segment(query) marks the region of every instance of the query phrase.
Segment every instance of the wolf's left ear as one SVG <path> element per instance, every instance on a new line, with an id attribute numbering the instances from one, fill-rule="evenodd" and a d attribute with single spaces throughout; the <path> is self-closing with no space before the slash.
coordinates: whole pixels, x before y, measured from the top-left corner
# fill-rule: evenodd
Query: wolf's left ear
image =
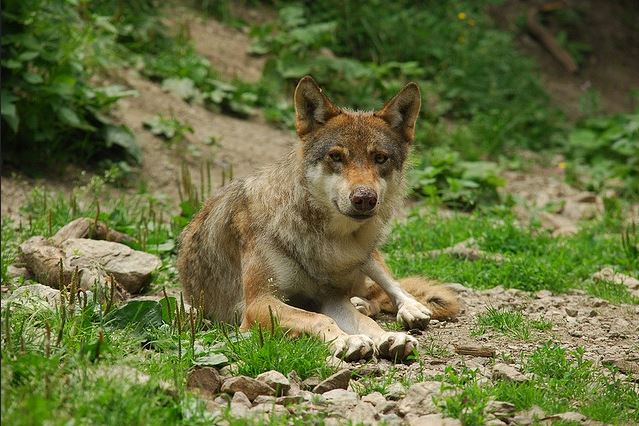
<path id="1" fill-rule="evenodd" d="M 306 76 L 300 80 L 296 88 L 294 98 L 296 117 L 296 129 L 299 136 L 302 136 L 312 131 L 325 123 L 334 116 L 340 114 L 340 110 L 332 104 L 332 103 L 319 87 L 312 77 Z"/>
<path id="2" fill-rule="evenodd" d="M 414 138 L 415 125 L 421 106 L 421 97 L 419 88 L 416 83 L 411 82 L 407 85 L 396 95 L 384 105 L 382 109 L 374 113 L 374 115 L 381 118 L 388 123 L 390 127 L 399 131 L 403 136 L 407 142 L 412 142 Z"/>

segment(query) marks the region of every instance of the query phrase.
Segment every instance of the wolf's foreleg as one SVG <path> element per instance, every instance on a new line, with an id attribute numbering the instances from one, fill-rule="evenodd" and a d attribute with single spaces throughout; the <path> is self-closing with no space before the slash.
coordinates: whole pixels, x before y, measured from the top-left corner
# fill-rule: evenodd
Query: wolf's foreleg
<path id="1" fill-rule="evenodd" d="M 395 280 L 385 268 L 381 260 L 379 254 L 376 253 L 362 268 L 362 272 L 378 284 L 389 296 L 397 308 L 397 320 L 403 323 L 409 328 L 425 329 L 429 323 L 432 313 L 428 308 L 418 301 L 410 294 L 401 288 L 400 284 Z"/>
<path id="2" fill-rule="evenodd" d="M 346 332 L 353 335 L 359 335 L 363 334 L 370 337 L 375 343 L 379 356 L 393 360 L 400 360 L 406 358 L 418 345 L 417 339 L 405 333 L 399 332 L 388 332 L 381 328 L 378 323 L 371 318 L 358 311 L 347 297 L 336 297 L 324 301 L 321 309 L 322 313 L 334 319 L 340 328 Z"/>

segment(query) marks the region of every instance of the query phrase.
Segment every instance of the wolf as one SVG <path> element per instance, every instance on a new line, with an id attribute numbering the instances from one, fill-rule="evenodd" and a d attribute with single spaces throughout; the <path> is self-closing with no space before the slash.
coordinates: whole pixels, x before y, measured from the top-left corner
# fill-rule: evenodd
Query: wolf
<path id="1" fill-rule="evenodd" d="M 392 313 L 409 329 L 424 329 L 431 318 L 453 318 L 459 311 L 459 302 L 453 290 L 417 277 L 396 281 L 389 271 L 378 248 L 389 232 L 391 218 L 402 202 L 405 190 L 405 168 L 421 104 L 420 89 L 411 82 L 376 112 L 360 112 L 336 107 L 309 75 L 299 81 L 294 94 L 296 129 L 300 142 L 290 153 L 275 164 L 249 177 L 232 181 L 206 202 L 181 234 L 177 266 L 184 293 L 194 306 L 200 306 L 208 318 L 215 321 L 240 324 L 242 330 L 257 323 L 270 328 L 274 318 L 292 336 L 307 333 L 314 334 L 330 344 L 336 356 L 349 361 L 379 356 L 397 360 L 405 359 L 419 344 L 409 333 L 383 330 L 371 317 L 382 311 Z"/>

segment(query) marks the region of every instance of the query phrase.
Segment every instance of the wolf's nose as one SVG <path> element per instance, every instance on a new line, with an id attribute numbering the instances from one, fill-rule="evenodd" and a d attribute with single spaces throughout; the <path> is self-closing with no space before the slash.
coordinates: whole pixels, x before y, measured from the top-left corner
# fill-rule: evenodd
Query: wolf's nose
<path id="1" fill-rule="evenodd" d="M 376 192 L 372 189 L 367 187 L 357 187 L 350 195 L 350 200 L 352 205 L 357 211 L 362 212 L 368 212 L 372 210 L 376 207 L 377 203 L 377 196 Z"/>

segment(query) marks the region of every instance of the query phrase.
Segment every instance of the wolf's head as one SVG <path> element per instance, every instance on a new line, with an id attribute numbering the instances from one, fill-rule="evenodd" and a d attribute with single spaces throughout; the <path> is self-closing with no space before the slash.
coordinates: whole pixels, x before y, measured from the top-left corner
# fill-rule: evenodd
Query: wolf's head
<path id="1" fill-rule="evenodd" d="M 333 209 L 338 213 L 352 221 L 363 222 L 384 210 L 385 204 L 401 195 L 404 163 L 414 136 L 414 128 L 421 104 L 419 87 L 414 83 L 409 83 L 377 112 L 354 112 L 341 109 L 335 106 L 320 89 L 312 78 L 307 76 L 300 81 L 295 92 L 296 126 L 297 132 L 302 141 L 302 151 L 306 179 L 314 198 Z"/>

